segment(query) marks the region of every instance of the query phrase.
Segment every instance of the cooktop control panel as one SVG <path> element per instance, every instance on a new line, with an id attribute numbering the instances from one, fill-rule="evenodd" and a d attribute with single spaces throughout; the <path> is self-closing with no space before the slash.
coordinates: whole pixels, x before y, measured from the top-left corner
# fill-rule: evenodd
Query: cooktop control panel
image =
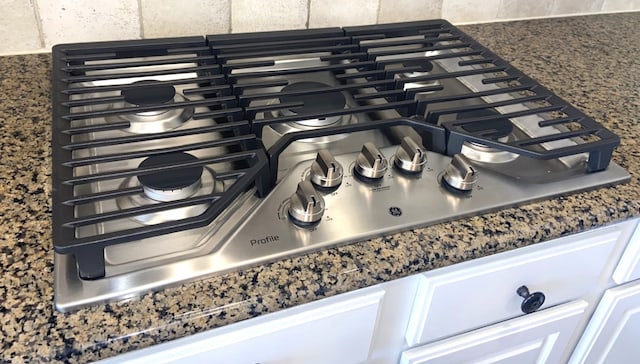
<path id="1" fill-rule="evenodd" d="M 426 221 L 430 224 L 448 220 L 455 216 L 473 215 L 490 207 L 497 208 L 516 205 L 535 198 L 540 198 L 562 193 L 565 183 L 584 184 L 586 189 L 591 179 L 601 178 L 598 174 L 586 175 L 543 184 L 532 182 L 513 183 L 513 178 L 471 163 L 462 155 L 448 156 L 421 150 L 424 155 L 413 158 L 423 162 L 421 170 L 409 172 L 399 167 L 398 156 L 407 152 L 401 147 L 375 148 L 370 165 L 377 164 L 386 166 L 377 178 L 364 177 L 357 166 L 363 159 L 363 155 L 372 151 L 372 145 L 364 145 L 361 152 L 334 156 L 329 159 L 335 170 L 341 169 L 341 183 L 331 188 L 323 188 L 312 181 L 320 159 L 327 159 L 327 155 L 299 163 L 279 183 L 269 196 L 254 207 L 253 211 L 228 239 L 229 243 L 222 246 L 218 253 L 227 257 L 239 256 L 272 257 L 317 249 L 340 242 L 351 242 L 392 232 L 402 231 L 421 225 Z M 304 207 L 309 209 L 307 216 L 313 216 L 307 221 L 301 221 L 299 210 Z M 612 164 L 611 169 L 621 168 Z M 385 161 L 375 160 L 382 157 Z"/>

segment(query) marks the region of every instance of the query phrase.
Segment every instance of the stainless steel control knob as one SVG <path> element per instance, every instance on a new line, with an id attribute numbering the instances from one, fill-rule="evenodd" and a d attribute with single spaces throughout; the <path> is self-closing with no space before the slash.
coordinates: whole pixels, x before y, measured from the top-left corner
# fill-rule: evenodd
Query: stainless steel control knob
<path id="1" fill-rule="evenodd" d="M 367 142 L 363 146 L 361 151 L 357 157 L 354 168 L 356 173 L 361 176 L 371 179 L 377 179 L 382 178 L 388 167 L 388 162 L 386 158 L 374 144 Z"/>
<path id="2" fill-rule="evenodd" d="M 298 184 L 296 192 L 291 197 L 288 212 L 292 220 L 295 224 L 303 226 L 316 223 L 321 220 L 325 207 L 324 199 L 316 192 L 310 181 L 303 181 Z"/>
<path id="3" fill-rule="evenodd" d="M 477 172 L 469 160 L 463 154 L 456 154 L 450 163 L 442 174 L 441 181 L 449 186 L 461 191 L 471 191 L 477 180 Z"/>
<path id="4" fill-rule="evenodd" d="M 394 165 L 402 171 L 410 173 L 418 173 L 422 171 L 427 161 L 427 156 L 424 149 L 410 137 L 404 137 L 394 156 Z"/>
<path id="5" fill-rule="evenodd" d="M 327 150 L 320 150 L 317 155 L 315 160 L 312 164 L 310 170 L 310 179 L 313 184 L 319 187 L 328 188 L 332 188 L 338 186 L 342 182 L 343 174 L 343 168 L 341 164 L 337 162 L 331 153 Z"/>

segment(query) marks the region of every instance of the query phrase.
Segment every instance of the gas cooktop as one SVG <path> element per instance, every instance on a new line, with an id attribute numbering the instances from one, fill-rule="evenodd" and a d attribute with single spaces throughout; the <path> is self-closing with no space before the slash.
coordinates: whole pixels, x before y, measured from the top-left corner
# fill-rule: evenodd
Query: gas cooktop
<path id="1" fill-rule="evenodd" d="M 367 26 L 58 45 L 53 48 L 53 229 L 55 253 L 55 305 L 61 311 L 132 297 L 167 286 L 264 263 L 307 252 L 573 192 L 628 181 L 629 174 L 610 160 L 620 138 L 443 20 Z"/>

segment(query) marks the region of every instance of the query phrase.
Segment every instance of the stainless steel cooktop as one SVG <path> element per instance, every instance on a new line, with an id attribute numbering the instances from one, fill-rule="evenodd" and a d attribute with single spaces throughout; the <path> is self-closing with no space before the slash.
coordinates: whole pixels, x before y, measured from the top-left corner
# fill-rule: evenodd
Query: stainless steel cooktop
<path id="1" fill-rule="evenodd" d="M 569 193 L 624 182 L 630 174 L 609 160 L 619 138 L 443 20 L 372 26 L 132 41 L 58 45 L 53 51 L 55 305 L 61 311 L 133 297 L 169 286 L 321 249 Z"/>

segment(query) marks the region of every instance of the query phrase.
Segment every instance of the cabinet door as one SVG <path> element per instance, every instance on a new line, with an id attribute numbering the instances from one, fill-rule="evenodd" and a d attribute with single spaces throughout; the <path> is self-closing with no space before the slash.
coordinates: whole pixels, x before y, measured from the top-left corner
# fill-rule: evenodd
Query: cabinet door
<path id="1" fill-rule="evenodd" d="M 576 363 L 635 364 L 640 362 L 640 280 L 628 284 L 607 290 L 592 317 L 586 329 L 571 358 L 570 363 Z"/>
<path id="2" fill-rule="evenodd" d="M 588 305 L 586 301 L 575 301 L 517 318 L 474 331 L 412 349 L 404 352 L 401 357 L 400 364 L 422 364 L 467 363 L 486 364 L 490 363 L 511 364 L 540 364 L 547 363 L 552 364 L 559 363 L 569 340 L 580 322 Z"/>
<path id="3" fill-rule="evenodd" d="M 613 275 L 613 280 L 618 284 L 626 283 L 640 278 L 640 225 L 639 223 L 627 246 Z M 640 221 L 637 218 L 636 221 Z"/>
<path id="4" fill-rule="evenodd" d="M 422 274 L 406 333 L 407 343 L 412 346 L 431 342 L 520 316 L 522 299 L 516 292 L 519 287 L 525 285 L 532 292 L 540 291 L 547 296 L 542 309 L 575 300 L 583 299 L 595 293 L 599 296 L 605 288 L 618 253 L 626 239 L 623 228 L 613 226 L 544 243 L 452 266 Z"/>
<path id="5" fill-rule="evenodd" d="M 136 363 L 182 363 L 186 364 L 203 363 L 238 364 L 277 364 L 318 363 L 354 364 L 365 362 L 368 358 L 381 300 L 384 295 L 384 289 L 374 288 L 352 294 L 330 298 L 220 328 L 113 358 L 101 363 Z"/>

